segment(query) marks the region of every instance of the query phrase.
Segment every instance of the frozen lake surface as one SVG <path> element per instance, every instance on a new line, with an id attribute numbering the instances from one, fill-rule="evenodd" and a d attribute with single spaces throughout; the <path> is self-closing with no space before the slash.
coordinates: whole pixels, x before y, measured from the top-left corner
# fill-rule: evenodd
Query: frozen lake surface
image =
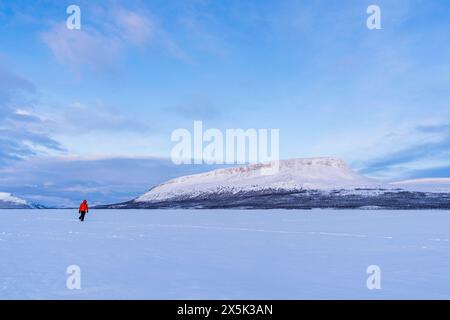
<path id="1" fill-rule="evenodd" d="M 334 299 L 402 299 L 406 298 L 421 299 L 441 298 L 450 300 L 450 211 L 438 211 L 300 210 L 197 210 L 92 210 L 81 224 L 75 210 L 0 210 L 0 299 Z M 366 285 L 367 275 L 366 270 L 371 264 L 381 267 L 381 290 L 369 290 Z M 81 290 L 69 290 L 66 286 L 68 265 L 78 265 L 81 269 Z"/>

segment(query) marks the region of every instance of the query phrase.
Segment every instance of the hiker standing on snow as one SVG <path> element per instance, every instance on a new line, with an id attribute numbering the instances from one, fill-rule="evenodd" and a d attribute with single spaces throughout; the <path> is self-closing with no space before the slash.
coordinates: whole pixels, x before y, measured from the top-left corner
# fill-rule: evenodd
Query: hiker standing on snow
<path id="1" fill-rule="evenodd" d="M 79 212 L 80 216 L 79 219 L 80 221 L 84 221 L 85 214 L 89 212 L 89 210 L 88 205 L 86 199 L 85 201 L 84 199 L 79 208 Z"/>

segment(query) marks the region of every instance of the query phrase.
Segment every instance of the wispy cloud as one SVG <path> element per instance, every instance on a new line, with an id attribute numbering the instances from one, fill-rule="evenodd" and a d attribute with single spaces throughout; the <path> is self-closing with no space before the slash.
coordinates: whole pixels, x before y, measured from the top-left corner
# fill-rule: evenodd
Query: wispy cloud
<path id="1" fill-rule="evenodd" d="M 85 27 L 81 30 L 73 31 L 66 28 L 64 24 L 61 23 L 57 24 L 53 24 L 49 31 L 42 34 L 42 39 L 48 46 L 59 63 L 66 65 L 72 68 L 77 68 L 82 65 L 87 65 L 96 67 L 108 65 L 114 62 L 120 55 L 122 47 L 119 39 L 114 37 L 107 37 L 93 28 Z"/>
<path id="2" fill-rule="evenodd" d="M 2 116 L 0 118 L 0 166 L 13 160 L 17 160 L 26 157 L 42 153 L 56 151 L 60 152 L 64 150 L 60 143 L 49 136 L 47 129 L 45 125 L 40 118 L 32 115 L 27 110 L 21 109 L 25 104 L 29 110 L 33 108 L 29 101 L 29 96 L 34 94 L 35 90 L 35 86 L 29 81 L 19 76 L 0 66 L 0 112 Z"/>
<path id="3" fill-rule="evenodd" d="M 34 158 L 12 164 L 6 168 L 0 168 L 0 190 L 5 190 L 15 194 L 19 194 L 26 199 L 35 202 L 53 206 L 76 206 L 81 200 L 86 198 L 93 204 L 127 201 L 145 192 L 153 186 L 181 175 L 197 173 L 216 168 L 216 166 L 196 165 L 174 165 L 169 159 L 153 158 L 104 158 L 62 157 L 46 157 L 44 158 Z"/>
<path id="4" fill-rule="evenodd" d="M 75 69 L 85 65 L 96 68 L 100 67 L 111 66 L 126 54 L 128 50 L 135 48 L 144 48 L 148 49 L 152 47 L 160 48 L 174 58 L 189 61 L 188 56 L 175 42 L 168 34 L 161 25 L 151 18 L 151 13 L 142 8 L 132 10 L 116 4 L 105 3 L 103 6 L 98 4 L 93 6 L 85 5 L 82 12 L 87 12 L 91 11 L 103 18 L 95 23 L 83 23 L 89 19 L 82 20 L 81 30 L 69 30 L 64 23 L 52 21 L 49 29 L 41 34 L 41 39 L 48 46 L 59 63 L 63 64 Z"/>
<path id="5" fill-rule="evenodd" d="M 80 102 L 72 102 L 58 109 L 52 107 L 51 112 L 42 112 L 41 116 L 49 122 L 52 132 L 59 134 L 73 135 L 77 133 L 104 132 L 113 132 L 117 133 L 124 132 L 138 132 L 144 135 L 152 131 L 152 126 L 148 124 L 124 115 L 120 108 L 116 108 L 107 104 L 101 102 L 97 102 L 92 104 L 87 104 Z"/>
<path id="6" fill-rule="evenodd" d="M 34 84 L 30 81 L 15 74 L 14 74 L 9 70 L 1 66 L 0 67 L 0 96 L 3 100 L 2 103 L 5 103 L 5 100 L 9 100 L 9 99 L 13 98 L 13 94 L 28 93 L 34 93 L 36 89 Z"/>
<path id="7" fill-rule="evenodd" d="M 162 110 L 172 115 L 180 118 L 194 120 L 198 119 L 209 120 L 220 118 L 222 118 L 224 113 L 222 108 L 216 107 L 212 102 L 208 103 L 198 101 L 198 103 L 190 103 L 188 102 L 164 108 Z"/>
<path id="8" fill-rule="evenodd" d="M 408 145 L 400 144 L 396 148 L 392 146 L 391 151 L 372 160 L 363 163 L 362 173 L 374 175 L 383 175 L 387 177 L 391 174 L 395 177 L 414 177 L 421 176 L 423 172 L 433 171 L 433 168 L 446 168 L 450 167 L 450 125 L 445 123 L 430 125 L 419 125 L 404 134 L 411 139 Z"/>
<path id="9" fill-rule="evenodd" d="M 118 8 L 112 13 L 114 17 L 111 26 L 118 29 L 114 33 L 118 34 L 120 39 L 122 39 L 131 44 L 138 45 L 144 45 L 155 38 L 157 30 L 154 22 L 147 16 L 141 13 L 135 12 L 121 8 Z"/>

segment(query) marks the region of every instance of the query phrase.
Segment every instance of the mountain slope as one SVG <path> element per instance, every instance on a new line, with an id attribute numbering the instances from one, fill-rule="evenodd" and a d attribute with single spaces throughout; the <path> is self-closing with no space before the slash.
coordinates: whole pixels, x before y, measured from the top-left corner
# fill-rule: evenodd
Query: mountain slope
<path id="1" fill-rule="evenodd" d="M 131 201 L 124 203 L 98 207 L 102 208 L 183 208 L 214 209 L 223 208 L 266 209 L 282 208 L 287 209 L 337 208 L 398 209 L 429 209 L 433 208 L 450 209 L 450 189 L 444 192 L 442 188 L 433 188 L 429 191 L 427 185 L 416 181 L 405 181 L 390 184 L 367 178 L 351 170 L 342 160 L 333 158 L 310 158 L 283 160 L 279 162 L 279 170 L 270 175 L 262 174 L 270 166 L 261 164 L 216 170 L 204 173 L 180 177 L 157 186 L 141 196 Z"/>
<path id="2" fill-rule="evenodd" d="M 29 204 L 24 200 L 20 198 L 14 196 L 9 193 L 1 192 L 0 193 L 0 209 L 14 209 L 29 208 L 33 208 L 34 206 Z"/>
<path id="3" fill-rule="evenodd" d="M 302 159 L 283 160 L 279 162 L 279 169 L 276 173 L 265 176 L 263 170 L 270 166 L 258 164 L 234 168 L 221 169 L 199 174 L 177 178 L 157 186 L 135 200 L 137 202 L 145 202 L 164 201 L 174 199 L 184 199 L 210 195 L 225 194 L 235 194 L 249 192 L 310 190 L 352 189 L 351 188 L 374 186 L 376 182 L 360 175 L 349 169 L 343 161 L 335 158 L 310 158 Z"/>

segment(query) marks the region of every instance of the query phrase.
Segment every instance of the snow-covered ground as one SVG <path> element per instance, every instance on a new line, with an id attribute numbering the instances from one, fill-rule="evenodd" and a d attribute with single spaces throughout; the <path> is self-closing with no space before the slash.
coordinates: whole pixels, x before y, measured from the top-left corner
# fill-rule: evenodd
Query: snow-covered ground
<path id="1" fill-rule="evenodd" d="M 41 299 L 53 298 L 60 299 L 105 298 L 134 299 L 273 299 L 344 298 L 367 299 L 392 298 L 450 298 L 450 211 L 413 211 L 317 210 L 308 211 L 262 210 L 249 211 L 227 210 L 206 211 L 180 210 L 92 210 L 84 223 L 77 221 L 77 212 L 70 210 L 0 210 L 0 298 Z M 381 269 L 381 290 L 368 290 L 366 286 L 366 270 L 369 265 L 378 265 Z M 81 290 L 66 289 L 66 267 L 77 264 L 81 269 Z"/>

